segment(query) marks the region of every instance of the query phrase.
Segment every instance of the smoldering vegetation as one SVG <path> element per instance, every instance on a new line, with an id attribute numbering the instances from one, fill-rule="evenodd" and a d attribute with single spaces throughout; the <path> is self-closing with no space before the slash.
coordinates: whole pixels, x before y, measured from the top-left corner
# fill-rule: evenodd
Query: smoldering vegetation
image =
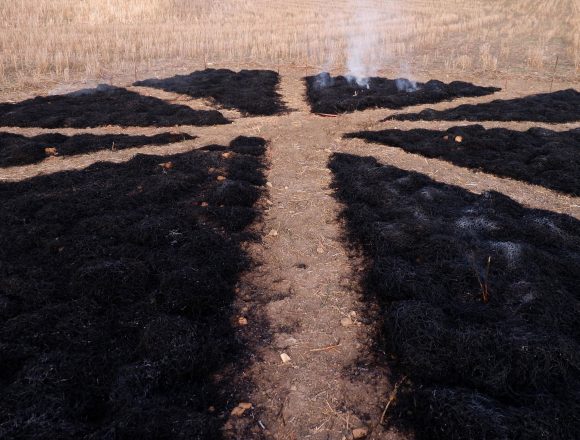
<path id="1" fill-rule="evenodd" d="M 538 94 L 507 100 L 495 100 L 488 103 L 461 105 L 455 108 L 439 111 L 431 109 L 426 109 L 420 112 L 394 115 L 384 120 L 418 121 L 422 120 L 431 121 L 439 120 L 456 121 L 460 120 L 473 121 L 525 121 L 555 123 L 575 122 L 580 120 L 580 92 L 573 89 L 567 89 L 550 93 Z"/>
<path id="2" fill-rule="evenodd" d="M 430 158 L 436 158 L 448 161 L 456 165 L 478 170 L 504 177 L 509 177 L 575 195 L 580 195 L 580 129 L 559 132 L 541 128 L 531 128 L 523 132 L 500 128 L 486 129 L 480 125 L 453 127 L 445 131 L 421 129 L 404 130 L 392 129 L 377 131 L 364 131 L 346 134 L 345 138 L 360 138 L 368 141 L 401 148 L 410 153 L 417 153 Z"/>
<path id="3" fill-rule="evenodd" d="M 261 214 L 255 203 L 263 192 L 265 141 L 258 138 L 237 138 L 230 147 L 165 156 L 139 155 L 124 164 L 97 163 L 82 171 L 68 171 L 19 182 L 0 184 L 0 330 L 0 439 L 219 439 L 224 413 L 237 404 L 234 368 L 242 368 L 247 352 L 243 355 L 230 322 L 235 286 L 241 273 L 253 265 L 241 244 L 257 238 L 247 229 Z"/>
<path id="4" fill-rule="evenodd" d="M 388 420 L 405 430 L 413 431 L 418 439 L 577 439 L 580 434 L 580 329 L 577 316 L 580 305 L 580 222 L 571 217 L 546 211 L 527 209 L 502 194 L 492 192 L 476 195 L 457 187 L 438 183 L 421 174 L 382 165 L 373 158 L 335 153 L 328 164 L 334 174 L 333 187 L 337 199 L 343 206 L 342 217 L 346 222 L 346 237 L 352 248 L 362 251 L 367 263 L 363 286 L 368 301 L 378 303 L 382 311 L 380 352 L 386 351 L 394 361 L 397 378 L 406 377 L 390 410 Z"/>
<path id="5" fill-rule="evenodd" d="M 183 133 L 163 133 L 151 136 L 138 135 L 134 136 L 121 134 L 105 135 L 82 134 L 70 136 L 57 133 L 52 133 L 29 137 L 17 134 L 0 132 L 0 167 L 6 167 L 26 165 L 37 163 L 51 156 L 70 156 L 84 154 L 104 150 L 110 150 L 114 151 L 151 145 L 167 145 L 178 142 L 194 139 L 193 136 Z"/>
<path id="6" fill-rule="evenodd" d="M 275 115 L 283 113 L 287 110 L 278 91 L 280 76 L 276 72 L 269 70 L 243 70 L 236 72 L 226 69 L 206 69 L 202 71 L 197 71 L 187 75 L 177 75 L 169 78 L 159 79 L 152 79 L 136 82 L 135 86 L 143 86 L 156 88 L 175 93 L 186 94 L 194 98 L 207 98 L 220 107 L 238 110 L 247 116 L 268 115 Z"/>
<path id="7" fill-rule="evenodd" d="M 409 106 L 452 100 L 461 97 L 476 97 L 492 94 L 502 89 L 494 87 L 483 87 L 460 81 L 454 81 L 448 84 L 436 80 L 432 80 L 425 83 L 415 82 L 404 78 L 392 79 L 377 77 L 368 78 L 365 82 L 342 76 L 332 77 L 326 72 L 315 76 L 309 76 L 305 78 L 307 89 L 307 98 L 310 104 L 312 112 L 319 113 L 336 114 L 374 108 L 400 109 Z"/>
<path id="8" fill-rule="evenodd" d="M 86 89 L 63 95 L 37 97 L 17 103 L 0 103 L 0 125 L 14 127 L 69 128 L 87 128 L 111 125 L 168 127 L 176 125 L 186 125 L 201 126 L 225 124 L 230 122 L 217 110 L 195 110 L 183 105 L 171 104 L 157 98 L 141 95 L 123 88 L 104 85 L 91 89 Z"/>

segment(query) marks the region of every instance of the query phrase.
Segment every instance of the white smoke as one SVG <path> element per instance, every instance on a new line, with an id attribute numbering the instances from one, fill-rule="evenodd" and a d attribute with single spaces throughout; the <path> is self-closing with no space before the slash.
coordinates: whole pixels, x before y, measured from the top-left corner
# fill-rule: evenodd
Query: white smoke
<path id="1" fill-rule="evenodd" d="M 399 78 L 395 80 L 396 86 L 399 91 L 409 92 L 413 92 L 419 90 L 419 88 L 416 81 L 407 78 L 411 78 L 411 74 L 409 66 L 405 61 L 400 63 L 399 69 L 399 73 L 403 75 L 403 78 Z"/>
<path id="2" fill-rule="evenodd" d="M 395 85 L 399 91 L 408 92 L 413 92 L 418 90 L 417 82 L 415 81 L 404 78 L 397 78 L 395 81 Z"/>
<path id="3" fill-rule="evenodd" d="M 376 1 L 372 0 L 354 0 L 353 22 L 348 24 L 348 34 L 347 73 L 346 77 L 351 81 L 355 82 L 362 87 L 369 87 L 369 78 L 377 75 L 379 68 L 378 60 L 383 57 L 385 48 L 381 48 L 380 41 L 380 36 L 377 27 L 378 12 L 376 8 Z"/>
<path id="4" fill-rule="evenodd" d="M 402 0 L 350 0 L 350 14 L 344 15 L 336 9 L 334 14 L 325 6 L 323 13 L 328 17 L 326 25 L 327 29 L 331 29 L 335 32 L 339 29 L 343 30 L 344 46 L 346 53 L 336 53 L 331 47 L 327 48 L 323 72 L 330 72 L 334 66 L 336 61 L 341 59 L 343 54 L 346 64 L 346 71 L 345 76 L 348 81 L 361 87 L 371 88 L 370 78 L 378 75 L 379 71 L 384 68 L 394 69 L 393 49 L 385 39 L 384 34 L 389 22 L 395 21 L 403 16 L 403 9 L 399 7 Z M 416 81 L 410 80 L 410 69 L 406 63 L 402 63 L 398 70 L 400 75 L 404 77 L 395 81 L 398 90 L 406 92 L 413 92 L 419 89 Z M 316 86 L 322 88 L 332 86 L 332 77 L 327 74 L 321 74 L 316 80 Z"/>
<path id="5" fill-rule="evenodd" d="M 314 80 L 314 86 L 318 89 L 325 88 L 329 87 L 333 85 L 334 81 L 332 77 L 328 72 L 324 71 L 317 75 Z"/>
<path id="6" fill-rule="evenodd" d="M 96 81 L 86 81 L 82 82 L 61 84 L 47 92 L 49 96 L 69 94 L 77 93 L 77 95 L 88 94 L 92 91 L 96 93 L 96 89 L 101 85 Z"/>

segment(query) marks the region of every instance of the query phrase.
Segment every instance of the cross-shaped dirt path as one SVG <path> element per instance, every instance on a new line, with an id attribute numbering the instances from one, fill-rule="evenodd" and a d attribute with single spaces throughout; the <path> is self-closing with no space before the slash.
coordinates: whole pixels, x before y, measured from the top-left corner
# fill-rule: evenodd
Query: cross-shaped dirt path
<path id="1" fill-rule="evenodd" d="M 341 225 L 337 218 L 341 208 L 334 199 L 329 186 L 332 177 L 326 165 L 333 151 L 374 156 L 383 163 L 423 173 L 441 182 L 460 186 L 470 191 L 496 190 L 529 207 L 547 209 L 580 218 L 580 199 L 522 182 L 473 171 L 436 159 L 429 159 L 394 148 L 368 144 L 356 139 L 341 139 L 344 133 L 365 129 L 394 128 L 408 129 L 418 127 L 442 129 L 455 125 L 469 125 L 463 122 L 378 122 L 392 111 L 374 110 L 327 118 L 310 113 L 305 101 L 301 73 L 293 71 L 282 75 L 281 92 L 291 111 L 283 116 L 242 118 L 235 112 L 227 113 L 235 122 L 227 126 L 199 127 L 180 127 L 175 130 L 195 135 L 199 138 L 168 146 L 148 147 L 119 151 L 104 151 L 82 156 L 50 159 L 35 165 L 0 170 L 0 181 L 18 180 L 40 174 L 82 168 L 101 160 L 123 162 L 138 154 L 172 154 L 214 143 L 226 144 L 238 135 L 260 136 L 269 141 L 269 197 L 264 202 L 264 221 L 255 227 L 263 236 L 263 241 L 250 246 L 250 252 L 259 266 L 245 276 L 240 284 L 236 306 L 238 315 L 249 318 L 249 325 L 239 327 L 239 335 L 251 348 L 252 358 L 248 370 L 242 373 L 242 380 L 252 384 L 251 391 L 244 398 L 254 406 L 253 416 L 239 419 L 231 416 L 225 431 L 233 438 L 249 435 L 253 438 L 291 439 L 350 439 L 354 428 L 368 429 L 368 439 L 387 439 L 406 438 L 393 428 L 384 428 L 379 423 L 392 386 L 384 359 L 375 359 L 377 311 L 373 305 L 362 303 L 357 281 L 363 263 L 343 245 Z M 161 128 L 107 127 L 83 130 L 51 130 L 1 128 L 6 131 L 31 135 L 55 131 L 65 133 L 106 133 L 151 134 L 167 131 Z M 518 96 L 518 91 L 511 90 L 483 98 L 468 98 L 411 109 L 417 111 L 426 107 L 445 109 L 464 103 L 484 102 L 499 98 Z M 580 124 L 551 125 L 532 123 L 482 123 L 487 127 L 507 127 L 521 131 L 533 126 L 545 126 L 555 130 L 567 130 Z M 178 95 L 142 88 L 132 89 L 196 108 L 205 108 L 198 102 Z"/>

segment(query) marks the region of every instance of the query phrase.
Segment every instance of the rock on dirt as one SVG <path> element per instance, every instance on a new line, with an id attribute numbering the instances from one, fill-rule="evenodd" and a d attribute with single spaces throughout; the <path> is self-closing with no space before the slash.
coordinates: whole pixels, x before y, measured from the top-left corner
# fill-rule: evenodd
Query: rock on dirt
<path id="1" fill-rule="evenodd" d="M 353 325 L 354 323 L 351 317 L 346 317 L 341 319 L 341 325 L 344 327 L 348 327 Z"/>
<path id="2" fill-rule="evenodd" d="M 242 402 L 236 407 L 232 410 L 231 414 L 232 416 L 241 417 L 247 410 L 252 409 L 253 405 L 251 403 L 247 402 Z"/>
<path id="3" fill-rule="evenodd" d="M 353 439 L 363 439 L 367 437 L 368 435 L 368 428 L 364 427 L 362 428 L 357 428 L 352 431 Z"/>

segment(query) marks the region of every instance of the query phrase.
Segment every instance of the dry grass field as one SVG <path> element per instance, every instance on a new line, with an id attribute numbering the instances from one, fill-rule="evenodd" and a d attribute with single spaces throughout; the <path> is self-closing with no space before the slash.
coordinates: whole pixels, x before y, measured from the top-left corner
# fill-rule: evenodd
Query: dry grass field
<path id="1" fill-rule="evenodd" d="M 343 69 L 348 44 L 346 31 L 370 33 L 380 53 L 373 53 L 380 71 L 405 74 L 428 69 L 452 74 L 485 72 L 512 77 L 535 77 L 552 76 L 557 58 L 556 77 L 562 79 L 578 78 L 580 66 L 580 13 L 578 3 L 573 0 L 500 0 L 492 2 L 481 0 L 416 0 L 406 1 L 388 0 L 340 1 L 300 0 L 285 1 L 277 0 L 227 0 L 219 2 L 176 0 L 125 0 L 123 6 L 110 0 L 20 0 L 0 3 L 0 92 L 37 86 L 43 82 L 58 83 L 73 80 L 99 80 L 129 73 L 140 76 L 158 66 L 201 66 L 208 63 L 224 65 L 304 66 Z"/>

